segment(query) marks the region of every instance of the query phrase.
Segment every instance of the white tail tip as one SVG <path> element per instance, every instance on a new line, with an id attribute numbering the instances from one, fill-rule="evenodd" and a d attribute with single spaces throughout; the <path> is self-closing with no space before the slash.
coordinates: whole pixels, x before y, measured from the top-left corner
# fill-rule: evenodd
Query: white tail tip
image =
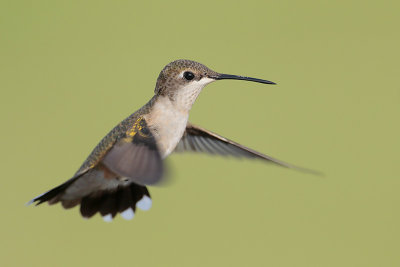
<path id="1" fill-rule="evenodd" d="M 126 209 L 125 211 L 121 212 L 122 219 L 123 217 L 125 220 L 129 220 L 133 219 L 135 214 L 134 213 L 133 209 L 131 208 Z"/>
<path id="2" fill-rule="evenodd" d="M 141 200 L 136 203 L 136 207 L 140 209 L 145 211 L 150 209 L 152 205 L 152 201 L 151 198 L 145 195 L 146 196 L 143 196 Z"/>
<path id="3" fill-rule="evenodd" d="M 106 222 L 110 222 L 114 219 L 113 218 L 111 214 L 106 214 L 108 215 L 103 216 L 103 220 Z"/>

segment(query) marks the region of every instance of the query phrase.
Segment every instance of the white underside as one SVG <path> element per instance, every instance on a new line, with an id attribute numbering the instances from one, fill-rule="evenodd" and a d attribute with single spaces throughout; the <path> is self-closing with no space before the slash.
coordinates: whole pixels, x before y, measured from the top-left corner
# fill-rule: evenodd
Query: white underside
<path id="1" fill-rule="evenodd" d="M 173 151 L 180 140 L 185 130 L 188 120 L 189 112 L 185 110 L 178 110 L 169 99 L 168 97 L 160 97 L 154 105 L 152 112 L 145 117 L 146 121 L 149 125 L 155 138 L 162 157 L 163 159 L 167 156 Z"/>

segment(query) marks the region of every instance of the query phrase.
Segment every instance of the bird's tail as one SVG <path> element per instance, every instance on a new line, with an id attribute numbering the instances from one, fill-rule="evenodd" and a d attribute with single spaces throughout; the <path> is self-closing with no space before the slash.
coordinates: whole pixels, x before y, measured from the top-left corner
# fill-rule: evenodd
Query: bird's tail
<path id="1" fill-rule="evenodd" d="M 36 204 L 36 206 L 41 204 L 45 202 L 47 202 L 51 205 L 56 203 L 59 202 L 59 198 L 64 192 L 78 177 L 74 177 L 69 180 L 58 186 L 44 193 L 39 195 L 28 202 L 25 204 L 28 206 L 34 203 Z"/>
<path id="2" fill-rule="evenodd" d="M 152 203 L 149 192 L 145 186 L 138 185 L 133 183 L 120 185 L 111 190 L 105 189 L 99 189 L 87 195 L 71 197 L 66 190 L 80 178 L 80 176 L 71 179 L 45 193 L 38 196 L 27 203 L 29 205 L 36 202 L 37 205 L 47 202 L 51 205 L 60 202 L 64 208 L 68 209 L 80 204 L 80 213 L 85 218 L 89 218 L 99 212 L 105 221 L 110 221 L 115 217 L 117 213 L 120 213 L 123 218 L 128 220 L 133 218 L 137 207 L 142 210 L 148 210 L 151 206 Z"/>

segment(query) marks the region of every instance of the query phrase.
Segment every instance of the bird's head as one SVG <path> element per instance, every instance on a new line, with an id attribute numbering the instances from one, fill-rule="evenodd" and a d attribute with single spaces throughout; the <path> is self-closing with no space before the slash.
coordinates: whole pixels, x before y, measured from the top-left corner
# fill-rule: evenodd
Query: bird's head
<path id="1" fill-rule="evenodd" d="M 218 73 L 210 69 L 204 65 L 194 61 L 188 60 L 177 60 L 167 64 L 160 73 L 156 84 L 155 95 L 168 96 L 172 101 L 176 101 L 181 104 L 190 108 L 205 85 L 217 80 L 230 79 L 252 81 L 267 84 L 276 84 L 274 82 L 248 77 Z"/>

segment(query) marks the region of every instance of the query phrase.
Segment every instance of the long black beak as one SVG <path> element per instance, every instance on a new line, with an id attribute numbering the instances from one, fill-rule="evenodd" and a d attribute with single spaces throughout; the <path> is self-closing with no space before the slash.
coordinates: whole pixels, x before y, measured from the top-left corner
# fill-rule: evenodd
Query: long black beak
<path id="1" fill-rule="evenodd" d="M 243 80 L 248 81 L 261 83 L 266 84 L 277 84 L 271 81 L 261 79 L 253 78 L 249 77 L 241 76 L 226 74 L 217 74 L 217 75 L 213 77 L 209 77 L 217 80 L 229 79 L 238 80 Z"/>

